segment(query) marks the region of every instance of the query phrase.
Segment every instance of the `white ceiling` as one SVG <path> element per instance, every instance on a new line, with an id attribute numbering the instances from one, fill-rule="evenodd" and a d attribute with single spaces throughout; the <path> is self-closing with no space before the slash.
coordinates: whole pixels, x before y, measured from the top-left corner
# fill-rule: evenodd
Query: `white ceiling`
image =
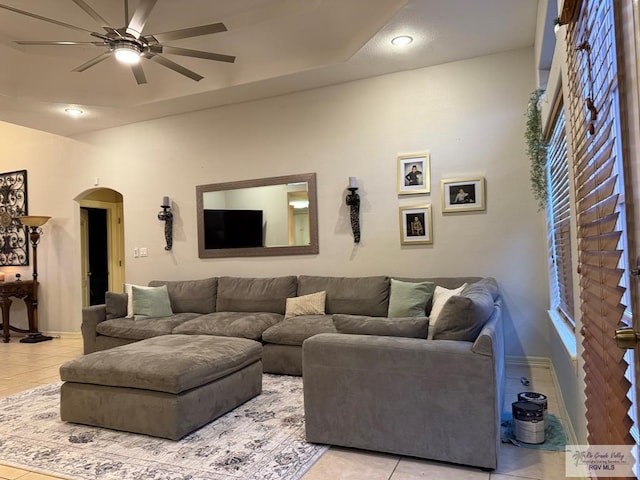
<path id="1" fill-rule="evenodd" d="M 144 28 L 144 35 L 221 22 L 229 29 L 225 32 L 166 42 L 167 45 L 237 56 L 235 64 L 173 55 L 164 56 L 205 77 L 198 83 L 145 58 L 142 63 L 148 84 L 137 85 L 130 68 L 110 58 L 81 73 L 71 71 L 107 49 L 95 46 L 27 46 L 14 44 L 15 40 L 98 41 L 88 34 L 0 8 L 0 120 L 66 136 L 189 111 L 276 95 L 393 72 L 418 68 L 530 46 L 534 41 L 538 0 L 158 0 Z M 90 16 L 71 0 L 0 0 L 2 4 L 93 31 L 104 32 Z M 124 0 L 84 0 L 116 29 L 124 26 Z M 390 39 L 400 34 L 412 35 L 415 40 L 409 47 L 392 47 Z M 79 118 L 70 118 L 64 114 L 64 107 L 79 106 L 85 113 Z M 129 0 L 130 17 L 138 0 Z"/>

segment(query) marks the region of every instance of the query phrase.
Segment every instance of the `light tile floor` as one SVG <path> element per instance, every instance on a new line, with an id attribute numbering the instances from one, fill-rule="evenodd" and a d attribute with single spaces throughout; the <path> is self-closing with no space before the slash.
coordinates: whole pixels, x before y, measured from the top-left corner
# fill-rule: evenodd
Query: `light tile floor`
<path id="1" fill-rule="evenodd" d="M 340 448 L 331 448 L 306 474 L 302 480 L 415 480 L 419 479 L 458 480 L 547 480 L 564 479 L 564 453 L 522 448 L 502 443 L 498 468 L 493 472 L 486 472 L 479 469 L 468 468 L 398 456 Z M 38 344 L 20 344 L 17 337 L 12 337 L 12 342 L 5 344 L 0 342 L 0 397 L 9 395 L 44 384 L 59 381 L 58 369 L 61 364 L 82 354 L 82 341 L 78 338 L 58 338 Z M 527 390 L 545 393 L 549 401 L 549 412 L 555 414 L 560 418 L 556 394 L 549 370 L 541 368 L 529 369 L 525 367 L 508 367 L 504 407 L 508 411 L 518 392 Z M 3 465 L 0 451 L 0 480 L 44 480 L 57 478 Z M 519 379 L 524 376 L 532 382 L 527 388 L 523 387 Z"/>

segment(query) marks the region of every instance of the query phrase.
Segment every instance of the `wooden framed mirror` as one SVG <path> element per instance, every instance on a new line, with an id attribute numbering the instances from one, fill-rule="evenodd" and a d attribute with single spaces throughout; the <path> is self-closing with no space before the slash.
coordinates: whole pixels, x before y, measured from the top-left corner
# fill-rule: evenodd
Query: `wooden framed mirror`
<path id="1" fill-rule="evenodd" d="M 316 173 L 302 174 L 196 186 L 198 248 L 199 258 L 293 255 L 315 254 L 319 253 Z"/>

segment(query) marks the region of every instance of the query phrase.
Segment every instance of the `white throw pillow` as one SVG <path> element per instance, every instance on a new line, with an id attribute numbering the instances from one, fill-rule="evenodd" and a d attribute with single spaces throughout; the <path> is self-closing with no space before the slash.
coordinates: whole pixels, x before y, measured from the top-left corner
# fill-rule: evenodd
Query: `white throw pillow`
<path id="1" fill-rule="evenodd" d="M 456 289 L 447 289 L 436 285 L 433 296 L 432 307 L 429 319 L 429 324 L 428 339 L 433 339 L 434 328 L 438 317 L 442 309 L 449 298 L 460 293 L 467 287 L 467 283 L 465 283 Z"/>
<path id="2" fill-rule="evenodd" d="M 287 318 L 304 315 L 321 315 L 325 314 L 326 291 L 322 291 L 316 293 L 295 297 L 286 298 L 286 307 L 285 318 Z"/>
<path id="3" fill-rule="evenodd" d="M 127 311 L 126 318 L 132 318 L 134 317 L 133 310 L 133 299 L 132 290 L 133 284 L 125 283 L 124 284 L 124 291 L 127 295 Z"/>
<path id="4" fill-rule="evenodd" d="M 127 295 L 127 313 L 126 318 L 134 319 L 133 298 L 133 293 L 132 288 L 133 286 L 140 287 L 149 288 L 143 286 L 127 283 L 123 283 L 124 291 Z"/>

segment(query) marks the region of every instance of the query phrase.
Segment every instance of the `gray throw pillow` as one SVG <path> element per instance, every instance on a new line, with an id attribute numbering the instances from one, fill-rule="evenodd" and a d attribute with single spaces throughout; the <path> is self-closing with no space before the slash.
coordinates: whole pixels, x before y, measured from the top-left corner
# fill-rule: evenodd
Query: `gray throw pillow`
<path id="1" fill-rule="evenodd" d="M 432 296 L 436 285 L 432 282 L 412 283 L 391 279 L 390 294 L 388 317 L 392 318 L 415 317 L 422 317 L 426 316 L 426 306 L 429 300 Z"/>
<path id="2" fill-rule="evenodd" d="M 435 323 L 433 335 L 433 340 L 453 340 L 474 342 L 485 324 L 493 312 L 495 299 L 498 294 L 498 288 L 494 279 L 484 279 L 483 280 L 469 285 L 458 295 L 451 296 L 444 305 Z"/>
<path id="3" fill-rule="evenodd" d="M 418 338 L 422 338 L 426 339 L 428 331 L 429 323 L 428 317 L 391 318 L 379 317 L 373 317 L 342 314 L 334 314 L 332 317 L 336 329 L 339 333 L 369 335 L 388 336 Z"/>
<path id="4" fill-rule="evenodd" d="M 158 287 L 145 287 L 133 285 L 132 288 L 133 308 L 133 312 L 135 320 L 153 317 L 154 318 L 161 317 L 165 317 L 173 315 L 166 285 Z"/>
<path id="5" fill-rule="evenodd" d="M 126 317 L 127 313 L 127 306 L 128 296 L 126 293 L 106 292 L 105 298 L 106 314 L 106 319 L 108 320 L 118 318 Z"/>

